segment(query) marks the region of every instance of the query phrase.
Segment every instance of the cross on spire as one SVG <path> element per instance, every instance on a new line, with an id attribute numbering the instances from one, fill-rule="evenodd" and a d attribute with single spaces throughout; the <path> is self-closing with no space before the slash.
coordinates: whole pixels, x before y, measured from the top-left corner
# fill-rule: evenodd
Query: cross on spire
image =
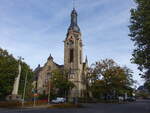
<path id="1" fill-rule="evenodd" d="M 77 1 L 73 0 L 73 9 L 75 9 L 75 2 Z"/>

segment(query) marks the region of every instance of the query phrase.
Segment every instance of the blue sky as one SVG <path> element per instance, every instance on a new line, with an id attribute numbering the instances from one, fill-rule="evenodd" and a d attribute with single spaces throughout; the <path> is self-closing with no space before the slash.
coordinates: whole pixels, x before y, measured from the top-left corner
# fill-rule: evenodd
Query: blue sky
<path id="1" fill-rule="evenodd" d="M 6 49 L 16 57 L 21 55 L 25 60 L 33 69 L 39 64 L 43 65 L 46 61 L 50 53 L 51 53 L 55 61 L 59 64 L 63 64 L 64 55 L 63 42 L 66 36 L 67 30 L 69 26 L 70 22 L 70 15 L 73 5 L 71 0 L 0 0 L 0 47 Z M 138 85 L 143 83 L 138 74 L 137 66 L 135 64 L 131 64 L 130 62 L 132 51 L 134 48 L 133 43 L 128 36 L 129 32 L 128 28 L 130 15 L 130 9 L 136 6 L 132 0 L 77 0 L 76 4 L 76 8 L 78 12 L 78 23 L 80 27 L 82 33 L 84 44 L 84 56 L 88 55 L 89 64 L 99 60 L 107 58 L 111 58 L 115 60 L 118 64 L 122 66 L 126 66 L 130 68 L 134 71 L 134 78 L 138 81 Z"/>

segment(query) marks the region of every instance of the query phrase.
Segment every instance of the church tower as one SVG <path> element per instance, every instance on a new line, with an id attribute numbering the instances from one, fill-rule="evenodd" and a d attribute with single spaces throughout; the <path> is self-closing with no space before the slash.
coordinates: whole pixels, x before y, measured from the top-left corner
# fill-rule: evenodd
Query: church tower
<path id="1" fill-rule="evenodd" d="M 69 70 L 69 80 L 73 82 L 74 83 L 76 87 L 71 91 L 71 96 L 74 97 L 81 97 L 82 95 L 82 90 L 86 88 L 85 87 L 83 84 L 83 78 L 82 74 L 83 70 L 83 52 L 82 47 L 83 47 L 81 35 L 81 32 L 77 22 L 77 17 L 78 15 L 74 7 L 71 13 L 71 23 L 68 29 L 65 41 L 64 42 L 64 68 L 68 70 Z"/>

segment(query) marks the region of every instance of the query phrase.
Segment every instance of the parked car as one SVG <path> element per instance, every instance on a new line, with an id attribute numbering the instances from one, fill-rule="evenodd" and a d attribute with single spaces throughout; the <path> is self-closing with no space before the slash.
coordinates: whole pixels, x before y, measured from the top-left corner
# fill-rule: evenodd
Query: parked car
<path id="1" fill-rule="evenodd" d="M 132 102 L 132 101 L 136 101 L 136 98 L 134 97 L 129 97 L 128 96 L 127 101 Z"/>
<path id="2" fill-rule="evenodd" d="M 123 102 L 124 100 L 125 99 L 121 96 L 119 96 L 118 99 L 119 102 Z"/>
<path id="3" fill-rule="evenodd" d="M 51 102 L 56 104 L 61 103 L 67 102 L 66 101 L 66 99 L 62 97 L 57 97 L 57 98 L 51 101 Z"/>

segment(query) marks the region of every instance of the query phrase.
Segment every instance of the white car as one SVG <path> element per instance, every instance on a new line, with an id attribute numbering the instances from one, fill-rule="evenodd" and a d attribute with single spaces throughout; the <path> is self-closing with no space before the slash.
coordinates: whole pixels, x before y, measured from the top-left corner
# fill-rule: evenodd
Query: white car
<path id="1" fill-rule="evenodd" d="M 60 97 L 55 98 L 57 99 L 52 100 L 52 103 L 56 103 L 56 104 L 60 103 L 64 103 L 66 100 L 67 99 Z"/>
<path id="2" fill-rule="evenodd" d="M 123 102 L 124 98 L 121 96 L 119 96 L 118 99 L 119 102 Z"/>

